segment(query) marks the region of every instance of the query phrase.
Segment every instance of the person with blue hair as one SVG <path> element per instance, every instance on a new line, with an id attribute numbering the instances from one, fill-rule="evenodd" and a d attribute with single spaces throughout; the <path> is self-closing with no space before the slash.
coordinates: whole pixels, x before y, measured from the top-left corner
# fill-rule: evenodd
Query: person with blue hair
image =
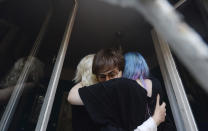
<path id="1" fill-rule="evenodd" d="M 70 91 L 68 97 L 68 101 L 73 105 L 84 105 L 89 114 L 94 121 L 103 125 L 102 131 L 113 131 L 117 130 L 122 131 L 132 130 L 137 131 L 157 131 L 157 126 L 165 120 L 166 111 L 164 102 L 161 106 L 159 103 L 159 95 L 156 106 L 154 115 L 147 120 L 145 118 L 146 110 L 145 106 L 147 96 L 146 95 L 147 92 L 138 85 L 136 81 L 124 78 L 121 78 L 124 65 L 124 61 L 122 53 L 120 51 L 111 49 L 103 49 L 96 54 L 93 63 L 93 67 L 87 66 L 86 62 L 78 64 L 78 66 L 76 75 L 80 76 L 74 78 L 79 78 L 77 82 L 80 81 L 81 83 L 76 84 Z M 97 79 L 100 83 L 90 86 L 82 83 L 83 79 L 82 78 L 83 74 L 86 70 L 88 73 L 87 78 L 91 78 L 92 73 L 95 74 Z M 90 62 L 92 65 L 92 61 L 87 61 Z M 82 59 L 85 60 L 85 58 Z"/>
<path id="2" fill-rule="evenodd" d="M 147 94 L 150 98 L 152 93 L 151 86 L 152 83 L 150 79 L 148 79 L 149 77 L 149 68 L 144 58 L 140 53 L 136 52 L 129 52 L 124 55 L 125 63 L 124 71 L 123 73 L 123 77 L 126 78 L 130 79 L 135 80 L 144 88 L 146 89 L 148 93 L 149 94 Z"/>
<path id="3" fill-rule="evenodd" d="M 162 102 L 163 100 L 164 102 L 163 97 L 162 87 L 160 83 L 156 78 L 152 77 L 150 77 L 149 68 L 144 58 L 140 53 L 136 52 L 129 52 L 124 55 L 125 63 L 123 74 L 123 77 L 126 78 L 133 80 L 134 80 L 139 84 L 141 88 L 144 88 L 147 92 L 148 100 L 147 104 L 148 112 L 149 117 L 152 116 L 155 108 L 155 104 L 157 99 L 157 94 L 159 94 L 161 98 Z M 160 124 L 160 126 L 158 126 L 158 131 L 162 131 L 166 130 L 171 131 L 175 131 L 176 129 L 172 121 L 170 120 L 168 115 L 166 116 L 166 120 L 165 122 Z"/>

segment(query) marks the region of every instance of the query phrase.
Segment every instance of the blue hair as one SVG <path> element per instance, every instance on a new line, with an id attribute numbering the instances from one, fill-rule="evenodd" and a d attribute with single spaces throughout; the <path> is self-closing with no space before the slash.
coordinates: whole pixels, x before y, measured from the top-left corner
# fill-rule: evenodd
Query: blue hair
<path id="1" fill-rule="evenodd" d="M 148 78 L 149 76 L 149 68 L 145 60 L 141 54 L 137 52 L 129 52 L 124 55 L 125 61 L 125 65 L 123 73 L 123 77 L 135 80 L 138 79 L 140 79 L 144 84 L 144 79 Z"/>

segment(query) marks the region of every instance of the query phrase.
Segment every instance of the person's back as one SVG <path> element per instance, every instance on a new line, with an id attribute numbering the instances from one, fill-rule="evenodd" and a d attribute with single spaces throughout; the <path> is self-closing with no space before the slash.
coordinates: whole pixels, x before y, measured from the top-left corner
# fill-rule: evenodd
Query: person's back
<path id="1" fill-rule="evenodd" d="M 120 129 L 122 128 L 126 130 L 131 130 L 135 129 L 138 125 L 140 125 L 145 121 L 145 117 L 146 109 L 140 107 L 145 107 L 146 103 L 146 91 L 137 84 L 137 82 L 129 79 L 123 78 L 117 78 L 108 81 L 96 84 L 91 86 L 85 87 L 79 89 L 79 93 L 82 100 L 85 105 L 87 110 L 91 116 L 93 120 L 98 122 L 99 124 L 103 125 L 103 128 L 112 126 L 112 127 Z"/>

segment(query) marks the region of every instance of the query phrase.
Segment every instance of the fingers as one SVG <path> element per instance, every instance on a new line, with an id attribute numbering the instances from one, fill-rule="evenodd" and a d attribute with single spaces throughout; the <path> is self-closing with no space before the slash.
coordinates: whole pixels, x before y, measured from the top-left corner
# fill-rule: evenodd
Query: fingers
<path id="1" fill-rule="evenodd" d="M 158 93 L 157 97 L 156 106 L 157 106 L 161 105 L 159 104 L 160 100 L 160 95 Z"/>
<path id="2" fill-rule="evenodd" d="M 158 93 L 157 97 L 156 106 L 153 117 L 155 121 L 157 124 L 158 125 L 163 122 L 165 121 L 166 113 L 166 104 L 164 101 L 160 106 L 160 96 Z"/>
<path id="3" fill-rule="evenodd" d="M 161 111 L 163 111 L 163 112 L 166 117 L 166 103 L 164 101 L 160 107 Z"/>
<path id="4" fill-rule="evenodd" d="M 166 103 L 164 101 L 161 106 L 162 107 L 166 107 Z"/>
<path id="5" fill-rule="evenodd" d="M 160 107 L 162 115 L 163 113 L 164 119 L 165 121 L 166 113 L 166 103 L 164 101 Z"/>

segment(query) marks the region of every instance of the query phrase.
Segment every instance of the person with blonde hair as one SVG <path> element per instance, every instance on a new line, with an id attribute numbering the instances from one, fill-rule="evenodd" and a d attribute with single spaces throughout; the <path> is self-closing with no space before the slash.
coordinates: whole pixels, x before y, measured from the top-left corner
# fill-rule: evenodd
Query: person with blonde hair
<path id="1" fill-rule="evenodd" d="M 83 85 L 83 86 L 87 86 L 92 85 L 97 83 L 96 77 L 93 73 L 92 75 L 92 67 L 93 59 L 95 55 L 96 54 L 92 54 L 88 55 L 83 58 L 82 58 L 77 67 L 76 73 L 74 78 L 73 80 L 77 83 L 79 83 Z"/>
<path id="2" fill-rule="evenodd" d="M 93 86 L 90 87 L 89 85 L 94 83 L 93 82 L 97 83 L 96 78 L 92 73 L 92 64 L 94 56 L 95 55 L 88 55 L 82 59 L 77 67 L 77 71 L 74 80 L 79 83 L 73 87 L 69 93 L 68 97 L 68 101 L 73 105 L 83 105 L 87 107 L 90 105 L 84 105 L 84 103 L 82 101 L 78 92 L 78 89 L 83 87 L 84 86 L 89 86 L 89 88 L 93 88 Z M 155 110 L 154 115 L 144 122 L 143 121 L 142 125 L 135 127 L 137 128 L 133 130 L 135 131 L 156 131 L 159 124 L 164 121 L 164 117 L 166 113 L 165 106 L 159 104 L 159 96 L 158 96 Z M 113 130 L 114 131 L 118 130 L 121 131 L 125 131 L 129 129 L 124 129 L 119 127 L 115 127 L 115 125 L 111 126 L 105 125 L 101 125 L 101 131 L 109 131 Z M 98 114 L 95 112 L 90 112 L 90 116 L 92 119 L 94 118 L 93 113 Z M 118 90 L 114 90 L 114 92 L 113 92 L 115 95 L 120 92 Z M 145 95 L 143 95 L 137 98 L 141 99 L 139 98 L 144 97 L 145 97 Z M 108 93 L 104 95 L 108 95 L 112 93 L 110 93 L 106 92 L 104 93 Z M 100 110 L 97 110 L 99 112 L 103 112 L 101 108 Z M 95 89 L 101 88 L 103 87 L 95 87 Z M 99 124 L 103 122 L 95 121 Z M 103 82 L 105 83 L 99 83 L 102 84 L 107 84 L 107 82 Z M 108 89 L 112 88 L 113 90 L 113 87 L 108 87 L 105 89 L 110 88 Z M 140 90 L 140 88 L 135 87 L 138 89 L 134 89 L 136 90 Z M 138 101 L 138 104 L 142 102 Z M 83 130 L 86 131 L 86 128 Z M 100 84 L 97 84 L 94 86 L 98 85 Z M 108 118 L 106 119 L 110 119 L 112 118 Z M 90 80 L 89 81 L 89 82 L 86 81 Z M 135 88 L 134 87 L 130 87 L 133 88 Z M 135 92 L 134 96 L 136 94 Z M 133 111 L 135 111 L 134 108 Z M 95 111 L 97 111 L 96 110 L 92 110 Z M 105 116 L 108 117 L 108 115 Z M 79 126 L 82 127 L 82 125 Z M 116 83 L 118 82 L 113 82 Z M 88 112 L 90 111 L 89 109 Z M 136 116 L 139 117 L 141 116 Z M 105 122 L 108 123 L 110 122 Z"/>
<path id="3" fill-rule="evenodd" d="M 92 75 L 92 67 L 93 59 L 95 55 L 96 54 L 91 54 L 87 55 L 81 59 L 77 67 L 74 79 L 73 80 L 78 84 L 75 86 L 79 86 L 81 87 L 85 86 L 89 86 L 97 83 L 96 77 L 93 73 Z M 73 131 L 99 131 L 100 129 L 99 125 L 96 125 L 92 120 L 89 115 L 84 106 L 82 106 L 72 105 L 72 127 Z"/>

